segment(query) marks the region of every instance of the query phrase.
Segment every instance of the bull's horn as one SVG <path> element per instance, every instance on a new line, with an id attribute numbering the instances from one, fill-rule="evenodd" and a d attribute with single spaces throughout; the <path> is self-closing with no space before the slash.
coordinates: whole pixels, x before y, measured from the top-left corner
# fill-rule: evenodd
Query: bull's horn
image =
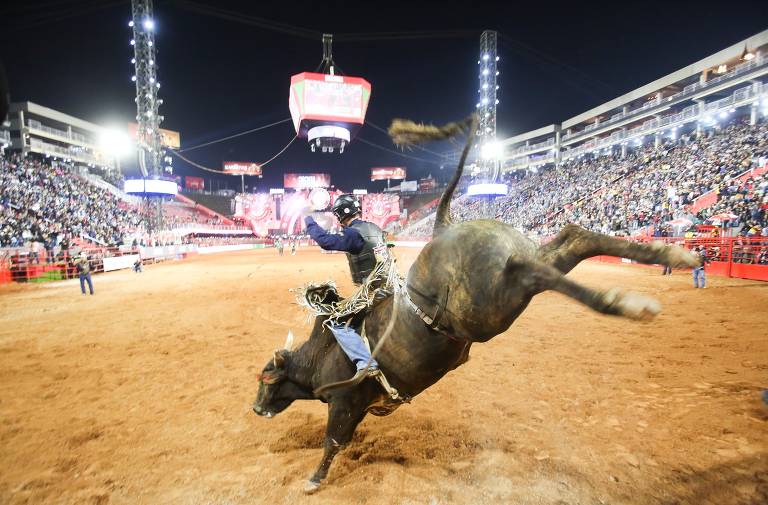
<path id="1" fill-rule="evenodd" d="M 283 354 L 282 355 L 281 350 L 276 350 L 273 357 L 273 361 L 274 365 L 276 368 L 280 367 L 284 364 L 285 358 Z"/>
<path id="2" fill-rule="evenodd" d="M 284 350 L 285 349 L 290 351 L 293 345 L 294 337 L 293 333 L 289 329 L 284 346 Z"/>

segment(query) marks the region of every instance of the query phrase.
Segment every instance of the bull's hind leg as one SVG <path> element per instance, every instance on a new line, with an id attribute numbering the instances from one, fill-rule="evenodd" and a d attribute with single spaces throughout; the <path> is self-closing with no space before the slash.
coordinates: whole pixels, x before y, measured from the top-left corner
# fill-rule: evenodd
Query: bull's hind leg
<path id="1" fill-rule="evenodd" d="M 566 225 L 555 239 L 539 249 L 537 256 L 538 260 L 554 267 L 563 273 L 567 273 L 583 260 L 595 256 L 606 255 L 626 258 L 647 264 L 663 264 L 678 268 L 699 266 L 697 257 L 681 247 L 665 245 L 659 242 L 648 244 L 640 244 L 588 231 L 575 225 Z"/>
<path id="2" fill-rule="evenodd" d="M 644 320 L 651 319 L 661 311 L 661 304 L 653 299 L 637 293 L 629 292 L 623 292 L 615 288 L 605 291 L 597 291 L 579 284 L 567 278 L 557 269 L 549 265 L 536 261 L 517 260 L 509 258 L 506 269 L 511 282 L 518 284 L 531 296 L 547 290 L 554 290 L 578 301 L 601 313 L 626 317 L 638 320 Z"/>

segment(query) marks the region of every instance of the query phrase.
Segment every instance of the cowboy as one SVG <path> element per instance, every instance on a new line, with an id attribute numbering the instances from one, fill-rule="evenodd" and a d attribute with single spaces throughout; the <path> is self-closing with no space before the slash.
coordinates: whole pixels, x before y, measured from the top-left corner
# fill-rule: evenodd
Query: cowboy
<path id="1" fill-rule="evenodd" d="M 85 284 L 87 282 L 91 296 L 94 294 L 93 284 L 91 278 L 91 266 L 86 252 L 82 251 L 74 263 L 79 276 L 81 290 L 83 295 L 86 295 Z"/>
<path id="2" fill-rule="evenodd" d="M 361 207 L 359 201 L 352 195 L 344 194 L 339 196 L 333 204 L 332 211 L 342 227 L 341 234 L 331 234 L 318 225 L 310 214 L 313 210 L 309 206 L 304 209 L 306 229 L 311 238 L 324 250 L 342 251 L 346 253 L 353 282 L 358 286 L 362 285 L 379 262 L 387 258 L 388 253 L 384 232 L 375 224 L 361 219 Z M 371 356 L 370 351 L 360 335 L 349 325 L 337 325 L 330 328 L 341 348 L 358 369 L 355 378 L 364 373 L 370 360 L 369 375 L 376 375 L 378 371 L 378 364 Z"/>

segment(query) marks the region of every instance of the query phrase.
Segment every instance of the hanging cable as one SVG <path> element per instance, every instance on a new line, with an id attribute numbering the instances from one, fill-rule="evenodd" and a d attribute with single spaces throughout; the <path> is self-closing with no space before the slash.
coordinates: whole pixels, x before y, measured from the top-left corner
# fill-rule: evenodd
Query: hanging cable
<path id="1" fill-rule="evenodd" d="M 193 166 L 197 168 L 205 171 L 222 175 L 229 175 L 238 176 L 242 174 L 227 173 L 221 170 L 213 169 L 199 164 L 183 156 L 179 151 L 169 150 L 172 154 Z M 262 167 L 273 161 L 287 150 L 297 137 L 295 135 L 280 151 L 265 162 L 256 164 Z"/>
<path id="2" fill-rule="evenodd" d="M 185 0 L 174 0 L 173 3 L 180 7 L 202 14 L 256 27 L 298 37 L 314 40 L 320 40 L 323 34 L 320 32 L 273 21 L 233 11 L 210 7 L 199 3 Z"/>
<path id="3" fill-rule="evenodd" d="M 376 148 L 402 157 L 436 165 L 440 166 L 442 163 L 429 160 L 413 156 L 407 155 L 398 151 L 386 148 L 377 144 L 366 140 L 358 136 L 355 140 L 357 142 L 361 142 Z"/>
<path id="4" fill-rule="evenodd" d="M 314 40 L 322 39 L 322 33 L 314 30 L 273 21 L 239 12 L 212 7 L 188 0 L 173 0 L 174 4 L 182 8 L 202 14 L 281 33 Z M 419 31 L 354 33 L 334 35 L 335 40 L 348 41 L 372 41 L 459 38 L 476 36 L 481 30 L 436 30 L 428 31 Z"/>
<path id="5" fill-rule="evenodd" d="M 286 122 L 291 121 L 291 118 L 285 118 L 285 119 L 252 129 L 248 130 L 238 133 L 222 138 L 207 142 L 194 146 L 188 148 L 180 149 L 179 152 L 185 152 L 218 143 L 226 141 L 231 139 L 266 129 Z"/>

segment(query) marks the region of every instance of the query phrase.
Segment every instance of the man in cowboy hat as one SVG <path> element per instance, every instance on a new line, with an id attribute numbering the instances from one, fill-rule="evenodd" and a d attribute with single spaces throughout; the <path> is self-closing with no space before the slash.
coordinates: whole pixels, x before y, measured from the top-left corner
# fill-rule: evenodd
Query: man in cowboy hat
<path id="1" fill-rule="evenodd" d="M 87 255 L 85 251 L 81 251 L 79 257 L 75 260 L 75 264 L 79 277 L 82 294 L 86 295 L 85 284 L 87 282 L 91 296 L 94 292 L 91 276 L 91 267 Z"/>

